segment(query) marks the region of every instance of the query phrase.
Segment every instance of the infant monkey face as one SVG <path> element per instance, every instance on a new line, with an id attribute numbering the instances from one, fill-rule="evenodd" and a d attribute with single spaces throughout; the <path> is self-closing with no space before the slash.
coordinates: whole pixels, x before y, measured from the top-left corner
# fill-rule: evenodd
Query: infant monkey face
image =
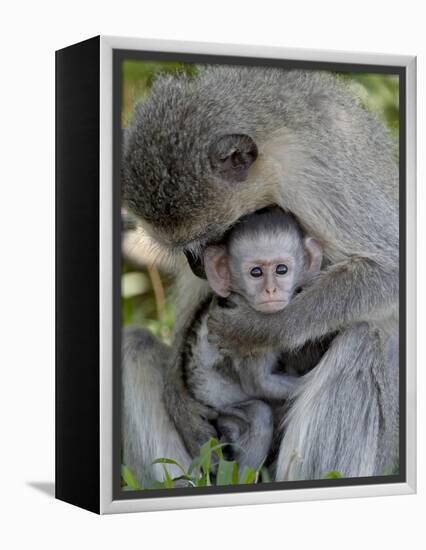
<path id="1" fill-rule="evenodd" d="M 280 257 L 267 260 L 261 259 L 242 262 L 242 275 L 246 292 L 246 296 L 253 308 L 263 313 L 273 313 L 281 310 L 286 307 L 290 300 L 293 292 L 294 271 L 290 259 L 285 257 Z"/>
<path id="2" fill-rule="evenodd" d="M 208 246 L 204 254 L 204 265 L 208 281 L 213 291 L 220 296 L 227 297 L 232 292 L 242 295 L 255 310 L 264 313 L 275 313 L 285 308 L 291 300 L 296 288 L 301 287 L 308 282 L 310 278 L 320 270 L 322 258 L 321 248 L 314 238 L 304 236 L 293 218 L 279 210 L 265 210 L 258 214 L 254 214 L 233 229 L 226 244 Z"/>

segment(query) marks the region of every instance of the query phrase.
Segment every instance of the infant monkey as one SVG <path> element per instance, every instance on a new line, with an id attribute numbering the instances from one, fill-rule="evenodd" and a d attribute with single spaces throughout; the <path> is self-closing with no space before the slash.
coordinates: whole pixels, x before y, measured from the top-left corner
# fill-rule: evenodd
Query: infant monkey
<path id="1" fill-rule="evenodd" d="M 272 409 L 267 402 L 287 399 L 298 382 L 298 378 L 284 373 L 275 372 L 280 352 L 274 351 L 258 356 L 243 357 L 224 351 L 210 341 L 207 321 L 212 308 L 224 307 L 220 300 L 210 299 L 202 307 L 191 326 L 187 338 L 186 352 L 182 365 L 187 386 L 196 399 L 218 411 L 216 425 L 222 440 L 232 444 L 233 456 L 241 463 L 256 469 L 267 455 L 272 442 L 273 422 Z M 321 246 L 312 238 L 304 235 L 294 218 L 276 207 L 272 207 L 244 217 L 229 233 L 224 244 L 207 247 L 204 254 L 204 267 L 210 287 L 220 298 L 226 298 L 233 292 L 242 295 L 253 308 L 266 314 L 272 314 L 285 308 L 297 290 L 304 286 L 320 270 L 322 259 Z"/>

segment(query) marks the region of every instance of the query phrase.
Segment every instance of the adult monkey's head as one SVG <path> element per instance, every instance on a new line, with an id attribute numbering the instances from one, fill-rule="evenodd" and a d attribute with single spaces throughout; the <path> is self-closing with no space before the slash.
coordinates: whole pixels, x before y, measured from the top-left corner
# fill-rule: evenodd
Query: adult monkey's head
<path id="1" fill-rule="evenodd" d="M 392 196 L 397 174 L 392 140 L 381 123 L 360 107 L 344 83 L 333 75 L 311 71 L 216 66 L 203 69 L 192 79 L 185 76 L 163 76 L 156 81 L 147 98 L 137 106 L 125 139 L 122 173 L 124 199 L 151 235 L 171 251 L 185 253 L 196 272 L 205 245 L 216 243 L 239 218 L 268 206 L 277 205 L 295 216 L 304 231 L 321 241 L 326 259 L 336 262 L 349 255 L 359 254 L 366 242 L 379 241 L 391 214 L 383 208 L 383 193 Z"/>
<path id="2" fill-rule="evenodd" d="M 123 194 L 128 206 L 139 218 L 149 233 L 170 250 L 185 252 L 193 269 L 197 271 L 197 260 L 202 257 L 201 250 L 208 243 L 217 242 L 231 225 L 242 216 L 273 203 L 273 194 L 263 173 L 261 178 L 256 167 L 263 152 L 259 150 L 258 139 L 262 134 L 262 125 L 258 124 L 256 113 L 251 112 L 248 102 L 235 91 L 235 70 L 229 70 L 229 78 L 226 82 L 227 70 L 210 68 L 193 80 L 183 76 L 167 76 L 158 78 L 146 100 L 136 107 L 129 129 L 125 131 L 122 171 Z"/>

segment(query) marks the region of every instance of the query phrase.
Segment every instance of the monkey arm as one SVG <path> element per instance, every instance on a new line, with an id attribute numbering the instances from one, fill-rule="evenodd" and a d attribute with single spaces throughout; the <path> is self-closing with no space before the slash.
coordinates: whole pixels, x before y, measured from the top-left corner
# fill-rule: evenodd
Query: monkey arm
<path id="1" fill-rule="evenodd" d="M 317 277 L 313 284 L 296 296 L 285 309 L 280 312 L 266 315 L 255 311 L 240 296 L 233 296 L 235 308 L 217 309 L 211 314 L 209 321 L 209 330 L 221 347 L 240 350 L 276 348 L 293 349 L 299 348 L 307 341 L 317 339 L 329 333 L 338 331 L 354 323 L 371 320 L 379 320 L 395 310 L 398 298 L 399 283 L 398 268 L 386 269 L 367 258 L 353 257 L 346 261 L 331 266 Z"/>
<path id="2" fill-rule="evenodd" d="M 241 384 L 245 392 L 252 396 L 260 399 L 273 400 L 287 400 L 300 383 L 300 377 L 290 375 L 283 373 L 269 373 L 262 377 L 260 372 L 255 370 L 251 370 L 247 377 L 244 374 L 241 379 Z"/>
<path id="3" fill-rule="evenodd" d="M 242 386 L 245 391 L 254 397 L 269 400 L 281 400 L 288 399 L 300 383 L 300 377 L 290 375 L 283 373 L 270 373 L 262 378 L 258 372 L 246 382 L 246 379 L 242 378 Z"/>
<path id="4" fill-rule="evenodd" d="M 255 356 L 241 360 L 238 369 L 241 385 L 245 393 L 250 396 L 256 398 L 270 400 L 280 400 L 287 399 L 300 383 L 300 377 L 291 375 L 284 373 L 276 373 L 272 372 L 277 363 L 277 353 L 267 353 L 257 357 Z"/>

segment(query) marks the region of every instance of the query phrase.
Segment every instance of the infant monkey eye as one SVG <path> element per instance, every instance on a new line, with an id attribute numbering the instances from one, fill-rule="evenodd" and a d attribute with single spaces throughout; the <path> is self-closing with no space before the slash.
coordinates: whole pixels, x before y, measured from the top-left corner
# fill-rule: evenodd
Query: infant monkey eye
<path id="1" fill-rule="evenodd" d="M 255 267 L 250 270 L 250 275 L 255 278 L 258 278 L 262 276 L 263 274 L 263 272 L 261 268 L 259 267 Z"/>
<path id="2" fill-rule="evenodd" d="M 276 273 L 279 275 L 284 275 L 288 272 L 288 268 L 287 265 L 283 264 L 278 264 L 276 268 Z"/>

